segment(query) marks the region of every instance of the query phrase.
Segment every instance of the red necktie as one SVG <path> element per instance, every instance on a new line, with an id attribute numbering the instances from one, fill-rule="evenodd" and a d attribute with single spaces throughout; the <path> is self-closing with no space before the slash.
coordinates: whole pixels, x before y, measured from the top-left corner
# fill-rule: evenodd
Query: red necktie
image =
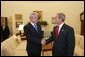
<path id="1" fill-rule="evenodd" d="M 55 34 L 56 38 L 58 38 L 58 34 L 60 33 L 58 33 L 59 27 L 58 25 L 55 30 Z"/>

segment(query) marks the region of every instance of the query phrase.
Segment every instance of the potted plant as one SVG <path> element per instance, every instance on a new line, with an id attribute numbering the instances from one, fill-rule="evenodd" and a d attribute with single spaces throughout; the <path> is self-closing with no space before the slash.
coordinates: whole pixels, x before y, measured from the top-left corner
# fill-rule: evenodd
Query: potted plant
<path id="1" fill-rule="evenodd" d="M 41 25 L 47 26 L 49 24 L 45 21 L 39 21 L 37 22 Z"/>

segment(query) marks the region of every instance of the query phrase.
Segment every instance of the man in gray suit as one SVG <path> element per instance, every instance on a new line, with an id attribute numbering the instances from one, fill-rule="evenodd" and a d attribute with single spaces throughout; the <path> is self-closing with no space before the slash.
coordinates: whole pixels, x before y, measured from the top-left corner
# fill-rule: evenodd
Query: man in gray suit
<path id="1" fill-rule="evenodd" d="M 42 51 L 41 47 L 42 49 L 41 42 L 42 37 L 43 39 L 43 34 L 41 28 L 41 26 L 37 23 L 38 21 L 38 17 L 39 17 L 38 13 L 33 12 L 30 16 L 30 22 L 29 22 L 24 26 L 24 30 L 27 40 L 27 47 L 26 48 L 28 56 L 41 56 L 41 49 Z"/>

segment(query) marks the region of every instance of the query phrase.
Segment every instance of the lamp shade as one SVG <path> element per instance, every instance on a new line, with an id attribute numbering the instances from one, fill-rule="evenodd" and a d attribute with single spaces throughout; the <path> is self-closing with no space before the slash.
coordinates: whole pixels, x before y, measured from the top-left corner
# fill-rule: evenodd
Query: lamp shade
<path id="1" fill-rule="evenodd" d="M 18 30 L 23 31 L 24 25 L 25 24 L 21 24 L 21 26 L 20 24 Z"/>

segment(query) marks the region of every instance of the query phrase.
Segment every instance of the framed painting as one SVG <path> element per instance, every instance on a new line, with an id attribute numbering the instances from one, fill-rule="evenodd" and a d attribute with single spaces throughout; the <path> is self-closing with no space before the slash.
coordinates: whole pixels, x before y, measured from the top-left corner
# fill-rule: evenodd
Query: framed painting
<path id="1" fill-rule="evenodd" d="M 22 20 L 22 14 L 15 14 L 15 15 L 16 27 L 16 28 L 20 27 L 18 26 L 23 23 Z"/>
<path id="2" fill-rule="evenodd" d="M 84 20 L 84 13 L 83 11 L 80 15 L 80 20 Z"/>
<path id="3" fill-rule="evenodd" d="M 52 17 L 52 24 L 56 24 L 55 17 Z"/>

